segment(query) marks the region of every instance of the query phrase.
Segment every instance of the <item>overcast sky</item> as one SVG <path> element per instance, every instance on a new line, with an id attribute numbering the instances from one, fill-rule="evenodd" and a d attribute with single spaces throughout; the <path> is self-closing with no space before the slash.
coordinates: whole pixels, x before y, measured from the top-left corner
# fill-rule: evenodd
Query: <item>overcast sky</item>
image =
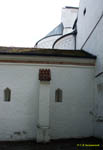
<path id="1" fill-rule="evenodd" d="M 36 42 L 47 34 L 61 22 L 61 11 L 62 7 L 67 6 L 73 6 L 78 7 L 79 5 L 79 0 L 0 0 L 0 46 L 9 46 L 28 47 L 34 47 L 34 46 Z"/>

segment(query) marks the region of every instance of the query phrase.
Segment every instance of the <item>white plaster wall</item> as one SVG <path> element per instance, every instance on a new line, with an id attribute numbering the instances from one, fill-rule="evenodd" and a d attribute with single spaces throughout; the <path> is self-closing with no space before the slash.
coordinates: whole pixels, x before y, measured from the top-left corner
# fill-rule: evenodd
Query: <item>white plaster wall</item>
<path id="1" fill-rule="evenodd" d="M 63 24 L 64 28 L 72 28 L 75 20 L 77 17 L 78 9 L 72 8 L 66 8 L 66 7 L 62 9 L 62 12 L 61 21 Z M 72 16 L 72 17 L 71 18 L 71 16 Z"/>
<path id="2" fill-rule="evenodd" d="M 86 40 L 88 36 L 91 32 L 95 26 L 103 12 L 103 0 L 81 0 L 80 2 L 80 6 L 78 16 L 77 28 L 78 32 L 77 37 L 77 49 L 80 49 Z M 83 14 L 85 7 L 86 9 L 86 13 L 85 15 Z M 93 42 L 96 42 L 96 40 L 94 39 L 95 41 Z M 89 50 L 91 48 L 90 46 Z"/>
<path id="3" fill-rule="evenodd" d="M 84 43 L 89 35 L 90 33 L 93 29 L 103 13 L 103 1 L 101 0 L 81 0 L 80 4 L 80 8 L 79 13 L 77 27 L 78 31 L 77 38 L 77 48 L 81 48 Z M 85 44 L 83 48 L 85 50 L 97 56 L 95 72 L 95 75 L 100 74 L 98 73 L 103 72 L 103 42 L 102 38 L 103 34 L 103 15 L 101 19 L 95 29 L 88 40 Z M 103 112 L 102 108 L 103 104 L 103 90 L 101 90 L 101 94 L 98 89 L 98 85 L 101 85 L 103 82 L 103 76 L 100 76 L 96 78 L 95 83 L 95 121 L 96 119 L 95 126 L 95 136 L 102 137 L 103 137 Z M 87 10 L 85 16 L 83 14 L 84 7 Z"/>
<path id="4" fill-rule="evenodd" d="M 39 92 L 40 90 L 39 96 L 39 100 L 38 115 L 37 132 L 37 136 L 36 138 L 37 142 L 49 142 L 50 138 L 49 130 L 50 128 L 50 81 L 40 81 L 40 88 Z"/>
<path id="5" fill-rule="evenodd" d="M 93 136 L 94 128 L 94 122 L 92 114 L 91 116 L 91 111 L 93 111 L 94 97 L 94 69 L 90 67 L 79 67 L 73 66 L 75 67 L 66 67 L 58 68 L 54 67 L 52 70 L 52 74 L 51 89 L 52 89 L 51 94 L 51 119 L 50 117 L 51 123 L 51 138 L 54 139 L 67 138 L 71 138 L 86 137 Z M 59 103 L 55 102 L 55 90 L 59 88 L 62 89 L 63 93 L 63 102 Z"/>
<path id="6" fill-rule="evenodd" d="M 54 49 L 61 49 L 70 50 L 68 49 L 74 50 L 75 48 L 75 40 L 73 35 L 69 35 L 67 36 L 66 36 L 57 41 L 55 45 L 54 44 Z"/>
<path id="7" fill-rule="evenodd" d="M 103 33 L 103 27 L 102 29 L 103 25 L 103 17 L 93 33 L 89 39 L 86 43 L 83 49 L 84 49 L 89 52 L 97 56 L 96 67 L 96 74 L 97 74 L 103 71 L 103 43 L 102 39 Z"/>
<path id="8" fill-rule="evenodd" d="M 39 120 L 38 125 L 41 127 L 49 127 L 50 126 L 49 123 L 49 115 L 50 109 L 49 111 L 50 107 L 50 104 L 49 106 L 50 100 L 50 82 L 42 82 L 41 80 L 40 84 L 40 88 L 39 103 L 39 109 L 38 122 Z"/>
<path id="9" fill-rule="evenodd" d="M 95 134 L 94 134 L 96 137 L 103 138 L 103 75 L 101 75 L 101 76 L 95 79 L 95 115 L 94 113 L 95 117 Z"/>
<path id="10" fill-rule="evenodd" d="M 73 32 L 73 29 L 71 28 L 64 28 L 63 33 L 63 35 Z"/>
<path id="11" fill-rule="evenodd" d="M 53 44 L 55 41 L 57 39 L 61 36 L 59 35 L 57 36 L 51 36 L 44 39 L 39 42 L 36 47 L 39 48 L 52 48 Z"/>
<path id="12" fill-rule="evenodd" d="M 36 139 L 36 133 L 37 117 L 39 106 L 38 101 L 39 103 L 39 97 L 40 83 L 38 79 L 38 73 L 40 68 L 47 68 L 51 69 L 51 73 L 50 92 L 50 135 L 52 139 L 63 138 L 79 137 L 83 137 L 92 136 L 93 132 L 93 120 L 92 116 L 89 112 L 93 109 L 94 91 L 94 67 L 87 67 L 73 66 L 65 65 L 67 66 L 59 65 L 36 65 L 24 64 L 26 65 L 20 64 L 0 64 L 0 140 L 19 140 Z M 63 103 L 55 103 L 55 90 L 60 87 L 63 91 Z M 3 92 L 6 87 L 9 87 L 11 90 L 11 102 L 5 102 Z M 46 121 L 44 117 L 45 123 Z"/>
<path id="13" fill-rule="evenodd" d="M 38 72 L 35 67 L 19 65 L 0 65 L 0 140 L 23 140 L 34 139 L 36 136 L 36 125 L 37 111 L 38 91 L 39 87 L 38 86 Z M 5 102 L 4 99 L 4 89 L 7 87 L 11 89 L 11 101 L 9 102 Z"/>

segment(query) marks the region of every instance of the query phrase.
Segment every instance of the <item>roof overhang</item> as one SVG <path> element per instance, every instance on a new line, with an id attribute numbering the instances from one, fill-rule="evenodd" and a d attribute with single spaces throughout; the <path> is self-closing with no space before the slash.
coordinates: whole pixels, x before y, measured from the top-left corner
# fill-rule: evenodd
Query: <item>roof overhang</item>
<path id="1" fill-rule="evenodd" d="M 76 64 L 80 65 L 82 63 L 92 65 L 94 66 L 95 64 L 96 56 L 93 55 L 86 52 L 82 50 L 68 50 L 50 49 L 46 49 L 32 48 L 28 48 L 10 47 L 0 47 L 0 62 L 4 62 L 19 63 L 36 63 L 57 64 L 73 64 L 73 61 Z"/>

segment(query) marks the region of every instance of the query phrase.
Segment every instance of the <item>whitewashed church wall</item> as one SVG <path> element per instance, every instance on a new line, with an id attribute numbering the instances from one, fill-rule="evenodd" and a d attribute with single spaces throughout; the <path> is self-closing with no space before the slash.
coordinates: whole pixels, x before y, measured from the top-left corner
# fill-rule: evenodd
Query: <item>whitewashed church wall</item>
<path id="1" fill-rule="evenodd" d="M 95 136 L 103 139 L 103 75 L 100 76 L 95 79 L 96 80 L 95 89 L 95 97 L 96 95 L 95 100 L 95 121 L 96 119 L 95 126 L 95 135 L 94 133 Z"/>
<path id="2" fill-rule="evenodd" d="M 94 133 L 95 136 L 103 139 L 103 75 L 102 75 L 100 76 L 99 76 L 95 78 L 95 115 L 94 113 L 95 117 L 95 135 Z"/>
<path id="3" fill-rule="evenodd" d="M 55 45 L 54 44 L 54 49 L 60 49 L 71 50 L 69 49 L 74 50 L 75 48 L 75 40 L 73 35 L 69 35 L 67 36 L 66 36 L 57 41 Z"/>
<path id="4" fill-rule="evenodd" d="M 95 26 L 103 13 L 103 1 L 101 0 L 97 1 L 99 0 L 80 0 L 80 6 L 78 16 L 77 28 L 78 32 L 77 37 L 77 49 L 81 49 L 82 46 Z M 94 40 L 94 43 L 96 43 L 96 40 Z M 99 39 L 98 43 L 100 41 Z M 90 46 L 89 50 L 91 48 Z"/>
<path id="5" fill-rule="evenodd" d="M 62 11 L 61 21 L 63 24 L 64 28 L 72 28 L 76 18 L 77 18 L 78 9 L 74 8 L 63 8 Z M 72 16 L 72 17 L 71 18 L 71 16 Z"/>
<path id="6" fill-rule="evenodd" d="M 81 48 L 97 56 L 96 67 L 96 74 L 101 73 L 99 72 L 103 71 L 103 41 L 102 43 L 103 30 L 102 25 L 103 27 L 103 16 L 98 24 L 97 23 L 103 13 L 102 14 L 103 8 L 103 1 L 101 0 L 100 1 L 96 0 L 81 0 L 80 2 L 80 6 L 78 18 L 77 27 L 78 32 L 77 37 L 77 49 L 81 49 Z M 91 32 L 92 32 L 91 36 L 89 38 L 86 43 L 85 42 L 88 37 L 89 36 Z M 92 31 L 96 24 L 97 24 L 97 25 L 93 32 Z M 86 12 L 84 16 L 84 11 L 86 8 Z M 83 47 L 84 42 L 86 44 Z"/>
<path id="7" fill-rule="evenodd" d="M 103 43 L 102 39 L 103 33 L 103 27 L 102 29 L 103 25 L 103 17 L 100 22 L 89 39 L 86 43 L 83 49 L 97 56 L 96 65 L 96 75 L 101 72 L 103 71 Z"/>
<path id="8" fill-rule="evenodd" d="M 63 35 L 73 32 L 73 29 L 69 28 L 64 28 L 63 33 Z"/>
<path id="9" fill-rule="evenodd" d="M 37 111 L 38 91 L 39 87 L 38 80 L 38 74 L 37 69 L 32 67 L 33 66 L 14 65 L 1 65 L 0 63 L 0 139 L 1 141 L 10 140 L 25 140 L 32 139 L 36 137 L 36 129 Z M 10 102 L 5 101 L 4 93 L 4 89 L 8 87 L 11 91 L 11 97 Z"/>
<path id="10" fill-rule="evenodd" d="M 81 0 L 80 4 L 80 8 L 79 13 L 77 27 L 78 31 L 77 38 L 77 47 L 79 50 L 83 46 L 82 50 L 83 49 L 97 56 L 95 72 L 95 76 L 96 75 L 102 72 L 103 72 L 103 42 L 102 38 L 103 34 L 103 1 L 101 0 L 100 1 L 96 0 Z M 103 82 L 103 76 L 101 75 L 97 77 L 95 77 L 95 115 L 94 113 L 95 119 L 95 136 L 102 137 L 103 137 L 103 109 L 102 111 L 103 103 L 103 90 L 102 86 Z M 86 7 L 86 12 L 84 16 L 84 10 Z M 83 45 L 86 40 L 84 47 Z M 87 41 L 86 42 L 87 37 L 88 39 Z M 90 35 L 89 39 L 88 37 Z M 91 32 L 91 35 L 90 34 Z"/>
<path id="11" fill-rule="evenodd" d="M 90 112 L 93 108 L 94 92 L 94 67 L 73 66 L 66 65 L 68 66 L 54 65 L 46 65 L 40 64 L 42 65 L 18 64 L 0 64 L 0 140 L 23 140 L 34 139 L 36 138 L 37 116 L 39 107 L 38 105 L 39 97 L 40 83 L 38 79 L 38 73 L 40 68 L 48 68 L 51 70 L 50 93 L 50 135 L 52 139 L 66 138 L 75 137 L 83 137 L 92 136 L 93 132 L 93 118 Z M 62 91 L 63 97 L 62 102 L 55 102 L 55 90 L 59 87 Z M 10 102 L 5 101 L 4 96 L 4 89 L 8 87 L 11 91 L 11 98 Z"/>
<path id="12" fill-rule="evenodd" d="M 92 114 L 91 116 L 91 111 L 93 111 L 94 95 L 94 69 L 90 67 L 79 67 L 73 66 L 75 67 L 71 67 L 65 68 L 67 67 L 60 68 L 56 68 L 56 67 L 52 69 L 51 94 L 51 114 L 50 118 L 51 126 L 51 137 L 52 139 L 69 138 L 88 137 L 93 135 L 94 127 L 94 122 Z M 62 102 L 55 102 L 55 90 L 59 88 L 61 89 L 63 93 Z"/>
<path id="13" fill-rule="evenodd" d="M 59 35 L 57 36 L 51 36 L 44 39 L 39 42 L 36 47 L 39 48 L 52 48 L 53 44 L 55 41 L 57 39 L 61 36 Z"/>

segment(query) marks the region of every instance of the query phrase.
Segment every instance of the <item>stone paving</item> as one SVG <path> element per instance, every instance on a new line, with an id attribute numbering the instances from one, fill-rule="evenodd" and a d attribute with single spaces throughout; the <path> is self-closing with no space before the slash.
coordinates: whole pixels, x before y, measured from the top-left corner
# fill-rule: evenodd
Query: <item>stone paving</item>
<path id="1" fill-rule="evenodd" d="M 0 142 L 0 150 L 102 150 L 102 148 L 98 147 L 83 147 L 85 146 L 81 147 L 82 146 L 78 147 L 77 148 L 77 144 L 101 144 L 102 146 L 102 141 L 98 139 L 91 137 L 91 138 L 75 139 L 61 140 L 51 141 L 51 142 L 46 144 L 40 143 L 38 144 L 34 141 L 17 142 Z"/>

